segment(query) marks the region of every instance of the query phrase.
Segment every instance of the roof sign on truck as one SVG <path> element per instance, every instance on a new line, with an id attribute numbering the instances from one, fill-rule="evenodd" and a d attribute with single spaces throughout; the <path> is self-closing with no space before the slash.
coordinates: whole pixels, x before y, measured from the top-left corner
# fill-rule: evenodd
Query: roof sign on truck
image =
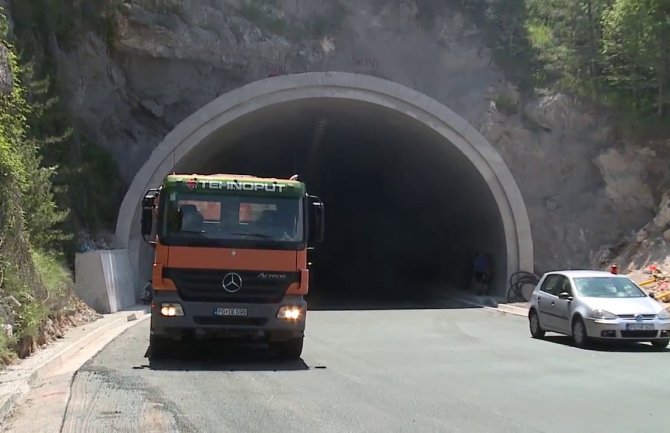
<path id="1" fill-rule="evenodd" d="M 222 193 L 220 192 L 235 194 L 242 192 L 257 194 L 288 194 L 291 196 L 301 196 L 304 192 L 304 186 L 301 182 L 293 181 L 261 180 L 252 178 L 240 179 L 222 177 L 201 177 L 173 175 L 168 177 L 164 183 L 165 188 L 171 186 L 184 188 L 192 192 L 211 193 Z"/>
<path id="2" fill-rule="evenodd" d="M 277 192 L 281 193 L 288 186 L 281 184 L 273 183 L 242 181 L 237 181 L 233 180 L 229 181 L 207 180 L 201 180 L 197 182 L 199 187 L 211 189 L 223 189 L 231 191 L 254 191 Z"/>

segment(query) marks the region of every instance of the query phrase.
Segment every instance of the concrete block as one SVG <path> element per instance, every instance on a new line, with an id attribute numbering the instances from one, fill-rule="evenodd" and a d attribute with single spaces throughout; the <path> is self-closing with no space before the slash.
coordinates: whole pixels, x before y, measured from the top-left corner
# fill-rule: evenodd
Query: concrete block
<path id="1" fill-rule="evenodd" d="M 88 305 L 99 313 L 113 313 L 131 307 L 136 304 L 134 285 L 134 280 L 127 250 L 122 249 L 118 250 L 100 250 L 77 254 L 75 258 L 75 290 L 78 296 Z"/>

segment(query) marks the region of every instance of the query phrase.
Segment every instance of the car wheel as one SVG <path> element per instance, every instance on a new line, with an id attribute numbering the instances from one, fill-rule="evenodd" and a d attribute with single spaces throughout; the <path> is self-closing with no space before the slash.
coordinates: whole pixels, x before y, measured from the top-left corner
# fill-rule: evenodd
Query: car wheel
<path id="1" fill-rule="evenodd" d="M 589 342 L 589 338 L 586 331 L 586 328 L 583 321 L 579 316 L 573 320 L 572 329 L 572 336 L 575 346 L 580 348 L 584 348 L 588 346 Z"/>
<path id="2" fill-rule="evenodd" d="M 670 343 L 670 339 L 663 339 L 661 340 L 653 340 L 651 343 L 654 349 L 658 350 L 662 350 L 666 348 Z"/>
<path id="3" fill-rule="evenodd" d="M 535 310 L 530 310 L 529 315 L 529 324 L 531 336 L 534 338 L 539 339 L 543 338 L 545 335 L 545 330 L 541 326 L 538 315 Z"/>

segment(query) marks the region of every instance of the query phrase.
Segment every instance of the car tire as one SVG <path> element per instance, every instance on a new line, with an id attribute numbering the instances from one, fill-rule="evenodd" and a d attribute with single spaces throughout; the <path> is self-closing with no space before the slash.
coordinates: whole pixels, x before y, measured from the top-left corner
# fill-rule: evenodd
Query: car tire
<path id="1" fill-rule="evenodd" d="M 270 347 L 280 358 L 285 359 L 300 359 L 303 348 L 304 337 L 300 337 L 284 341 L 278 342 L 271 342 Z"/>
<path id="2" fill-rule="evenodd" d="M 664 350 L 670 343 L 670 339 L 664 339 L 660 340 L 653 340 L 651 343 L 652 347 L 657 350 Z"/>
<path id="3" fill-rule="evenodd" d="M 572 323 L 572 338 L 575 346 L 579 348 L 585 348 L 589 346 L 590 340 L 587 334 L 585 325 L 581 317 L 576 317 Z"/>
<path id="4" fill-rule="evenodd" d="M 541 326 L 537 312 L 532 309 L 529 312 L 529 326 L 531 335 L 533 338 L 540 339 L 544 338 L 545 334 L 545 330 Z"/>

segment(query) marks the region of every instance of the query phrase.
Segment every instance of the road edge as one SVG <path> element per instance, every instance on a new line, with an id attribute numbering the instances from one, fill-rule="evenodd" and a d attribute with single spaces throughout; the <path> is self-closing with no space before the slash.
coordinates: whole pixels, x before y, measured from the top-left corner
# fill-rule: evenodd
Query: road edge
<path id="1" fill-rule="evenodd" d="M 34 388 L 39 379 L 54 371 L 63 365 L 65 360 L 98 341 L 98 337 L 104 337 L 107 341 L 87 359 L 93 358 L 111 342 L 124 332 L 151 317 L 149 306 L 141 305 L 139 309 L 124 310 L 118 313 L 119 317 L 114 319 L 109 322 L 86 333 L 79 338 L 68 343 L 32 370 L 26 379 L 19 381 L 14 391 L 2 397 L 6 399 L 0 406 L 0 423 L 5 420 L 22 401 L 25 396 Z M 129 321 L 134 323 L 126 325 Z"/>
<path id="2" fill-rule="evenodd" d="M 511 305 L 500 303 L 494 301 L 492 302 L 495 306 L 480 301 L 469 299 L 465 296 L 453 295 L 453 299 L 470 306 L 481 308 L 487 311 L 502 313 L 508 315 L 523 317 L 528 317 L 528 309 Z"/>

